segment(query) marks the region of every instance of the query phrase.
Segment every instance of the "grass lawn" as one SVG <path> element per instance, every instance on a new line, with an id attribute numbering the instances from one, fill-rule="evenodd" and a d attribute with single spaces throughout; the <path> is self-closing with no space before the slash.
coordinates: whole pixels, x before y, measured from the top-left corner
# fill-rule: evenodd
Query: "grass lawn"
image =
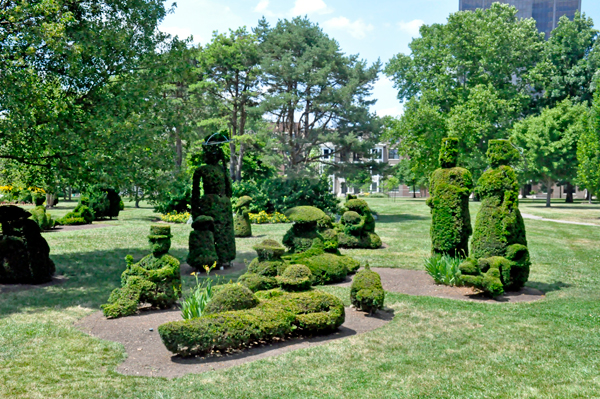
<path id="1" fill-rule="evenodd" d="M 150 207 L 135 209 L 129 204 L 118 220 L 102 222 L 111 227 L 88 230 L 44 233 L 52 250 L 51 255 L 57 265 L 57 273 L 69 279 L 60 285 L 0 295 L 0 397 L 13 398 L 349 398 L 600 398 L 600 228 L 593 226 L 577 226 L 526 219 L 527 234 L 533 264 L 529 285 L 546 291 L 546 299 L 533 303 L 478 303 L 387 293 L 386 304 L 395 310 L 395 318 L 383 328 L 368 333 L 223 370 L 172 379 L 123 376 L 113 371 L 125 355 L 121 345 L 92 338 L 71 327 L 76 320 L 98 310 L 113 288 L 117 288 L 127 253 L 138 259 L 149 252 L 146 237 L 156 216 Z M 345 252 L 376 267 L 420 269 L 429 251 L 429 211 L 422 199 L 369 199 L 370 206 L 379 213 L 377 231 L 388 248 L 373 251 L 355 250 Z M 522 211 L 550 218 L 588 221 L 600 217 L 600 207 L 581 204 L 544 209 L 524 200 Z M 250 259 L 254 256 L 251 245 L 266 238 L 281 239 L 289 225 L 254 225 L 254 238 L 238 240 L 238 259 Z M 185 259 L 190 226 L 174 224 L 172 255 Z M 323 287 L 328 291 L 339 295 L 348 302 L 349 289 L 345 288 Z M 60 217 L 75 203 L 61 203 L 53 214 Z M 471 203 L 473 221 L 479 204 Z M 184 285 L 189 289 L 193 277 L 187 277 Z"/>

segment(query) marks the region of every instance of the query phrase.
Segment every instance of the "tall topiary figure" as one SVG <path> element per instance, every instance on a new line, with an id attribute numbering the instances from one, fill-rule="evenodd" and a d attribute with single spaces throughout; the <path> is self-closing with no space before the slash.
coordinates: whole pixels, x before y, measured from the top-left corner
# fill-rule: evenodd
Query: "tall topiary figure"
<path id="1" fill-rule="evenodd" d="M 251 237 L 252 233 L 251 224 L 249 214 L 249 206 L 253 199 L 249 196 L 242 196 L 237 199 L 236 204 L 234 209 L 235 213 L 234 220 L 234 231 L 236 237 Z"/>
<path id="2" fill-rule="evenodd" d="M 221 266 L 229 266 L 230 262 L 236 257 L 236 249 L 231 198 L 232 192 L 230 180 L 226 165 L 226 159 L 222 148 L 217 141 L 212 141 L 212 135 L 203 146 L 203 159 L 205 164 L 196 169 L 193 176 L 192 201 L 192 217 L 194 221 L 201 216 L 208 216 L 213 219 L 214 227 L 213 233 L 216 256 Z M 201 268 L 204 264 L 190 264 L 196 268 Z M 204 195 L 200 197 L 200 187 L 201 181 Z M 193 244 L 190 243 L 190 250 Z M 190 235 L 190 240 L 194 239 Z"/>
<path id="3" fill-rule="evenodd" d="M 41 230 L 36 221 L 29 219 L 30 213 L 16 206 L 0 206 L 0 224 L 2 228 L 2 234 L 0 234 L 0 284 L 38 284 L 51 281 L 56 267 L 49 256 L 50 249 L 46 241 L 41 234 Z"/>
<path id="4" fill-rule="evenodd" d="M 180 263 L 177 259 L 168 254 L 171 244 L 170 226 L 154 225 L 151 228 L 151 233 L 148 237 L 152 249 L 152 253 L 143 258 L 139 262 L 134 264 L 131 256 L 126 256 L 127 266 L 121 277 L 121 288 L 114 289 L 109 298 L 108 303 L 102 306 L 104 315 L 109 318 L 114 318 L 131 315 L 136 313 L 140 304 L 148 303 L 157 308 L 163 309 L 171 307 L 181 295 Z"/>
<path id="5" fill-rule="evenodd" d="M 366 248 L 375 249 L 381 247 L 382 243 L 380 238 L 375 232 L 375 221 L 371 211 L 366 201 L 357 198 L 353 196 L 349 195 L 348 200 L 345 205 L 346 210 L 340 221 L 340 232 L 338 237 L 339 247 L 346 248 Z"/>
<path id="6" fill-rule="evenodd" d="M 476 193 L 481 200 L 481 207 L 477 215 L 472 244 L 472 257 L 461 265 L 463 280 L 466 284 L 480 288 L 492 296 L 501 295 L 506 289 L 517 290 L 523 287 L 529 276 L 530 261 L 523 219 L 518 208 L 518 198 L 519 186 L 515 171 L 510 165 L 518 159 L 519 153 L 508 140 L 490 140 L 487 156 L 491 167 L 479 178 Z"/>
<path id="7" fill-rule="evenodd" d="M 432 243 L 432 254 L 449 255 L 455 257 L 468 257 L 468 243 L 472 230 L 469 209 L 469 196 L 473 188 L 473 180 L 470 172 L 466 168 L 457 167 L 458 149 L 458 138 L 449 137 L 442 140 L 439 158 L 441 167 L 433 172 L 430 179 L 430 188 L 431 196 L 427 201 L 427 205 L 431 208 L 432 222 L 430 231 Z"/>

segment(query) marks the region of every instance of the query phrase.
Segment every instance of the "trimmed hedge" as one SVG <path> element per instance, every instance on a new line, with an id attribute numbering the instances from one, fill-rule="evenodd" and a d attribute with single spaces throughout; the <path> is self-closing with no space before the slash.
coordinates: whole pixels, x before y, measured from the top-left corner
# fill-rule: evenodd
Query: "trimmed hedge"
<path id="1" fill-rule="evenodd" d="M 385 294 L 381 283 L 381 279 L 378 273 L 371 271 L 369 265 L 367 264 L 364 270 L 359 271 L 355 276 L 352 283 L 350 292 L 351 302 L 357 309 L 367 312 L 372 313 L 379 309 L 382 309 L 384 304 Z"/>
<path id="2" fill-rule="evenodd" d="M 289 291 L 303 291 L 307 290 L 311 287 L 313 278 L 310 269 L 306 266 L 298 264 L 294 264 L 287 267 L 281 276 L 276 277 L 277 281 L 284 290 Z"/>
<path id="3" fill-rule="evenodd" d="M 219 288 L 210 300 L 205 310 L 205 314 L 223 313 L 221 312 L 249 309 L 258 305 L 259 301 L 248 288 L 239 284 L 227 284 L 219 287 Z"/>
<path id="4" fill-rule="evenodd" d="M 169 351 L 182 356 L 205 355 L 215 351 L 223 351 L 247 347 L 256 342 L 269 341 L 276 337 L 284 337 L 292 335 L 321 334 L 335 330 L 343 323 L 345 317 L 343 303 L 333 295 L 318 291 L 291 293 L 274 290 L 267 293 L 256 307 L 250 309 L 213 314 L 191 320 L 171 322 L 159 326 L 158 330 L 162 340 Z"/>

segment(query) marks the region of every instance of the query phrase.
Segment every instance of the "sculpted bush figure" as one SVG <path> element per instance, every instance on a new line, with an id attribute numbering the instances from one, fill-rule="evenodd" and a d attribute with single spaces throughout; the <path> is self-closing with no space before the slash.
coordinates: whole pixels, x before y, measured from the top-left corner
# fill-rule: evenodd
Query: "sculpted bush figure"
<path id="1" fill-rule="evenodd" d="M 381 247 L 382 243 L 380 238 L 375 232 L 375 221 L 371 211 L 366 201 L 357 198 L 353 196 L 349 195 L 348 200 L 345 205 L 346 212 L 342 216 L 340 223 L 340 231 L 338 239 L 339 243 L 339 247 L 346 248 L 366 248 L 375 249 Z"/>
<path id="2" fill-rule="evenodd" d="M 231 184 L 226 165 L 225 153 L 219 144 L 204 143 L 203 148 L 203 155 L 205 164 L 196 169 L 193 176 L 193 185 L 191 209 L 192 217 L 195 222 L 199 216 L 207 216 L 212 218 L 214 227 L 213 231 L 215 252 L 218 262 L 222 266 L 228 266 L 236 255 L 236 249 L 231 199 L 232 193 Z M 192 258 L 191 266 L 199 269 L 206 264 L 196 264 Z M 190 236 L 190 251 L 193 245 L 191 241 L 197 237 Z M 200 196 L 200 187 L 201 181 L 204 195 Z"/>
<path id="3" fill-rule="evenodd" d="M 427 205 L 431 208 L 432 220 L 431 228 L 432 254 L 449 255 L 455 257 L 468 257 L 468 243 L 472 230 L 469 209 L 469 196 L 473 188 L 473 182 L 471 174 L 467 169 L 456 166 L 458 154 L 458 139 L 450 137 L 443 140 L 439 157 L 441 167 L 433 172 L 430 179 L 430 188 L 431 196 L 427 201 Z"/>
<path id="4" fill-rule="evenodd" d="M 252 237 L 252 231 L 250 219 L 249 214 L 249 206 L 253 199 L 249 196 L 242 196 L 237 199 L 235 206 L 234 227 L 235 237 Z"/>

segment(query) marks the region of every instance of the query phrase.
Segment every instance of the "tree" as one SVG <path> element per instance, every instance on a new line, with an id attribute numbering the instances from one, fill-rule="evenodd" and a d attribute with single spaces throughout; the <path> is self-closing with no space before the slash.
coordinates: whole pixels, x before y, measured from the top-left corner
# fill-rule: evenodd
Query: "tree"
<path id="1" fill-rule="evenodd" d="M 156 0 L 92 0 L 75 2 L 62 0 L 28 2 L 17 0 L 0 1 L 0 118 L 0 159 L 12 160 L 23 166 L 36 166 L 69 170 L 83 178 L 93 168 L 94 154 L 107 148 L 113 148 L 128 138 L 114 133 L 113 124 L 127 118 L 128 113 L 135 112 L 132 105 L 124 106 L 121 100 L 125 82 L 142 66 L 147 54 L 152 54 L 164 37 L 156 28 L 166 14 L 163 2 Z"/>
<path id="2" fill-rule="evenodd" d="M 592 107 L 586 126 L 579 139 L 577 146 L 577 159 L 578 163 L 577 174 L 577 181 L 580 186 L 588 190 L 590 204 L 594 194 L 598 195 L 600 192 L 600 91 L 596 91 Z"/>
<path id="3" fill-rule="evenodd" d="M 573 181 L 576 176 L 577 164 L 577 142 L 586 129 L 584 119 L 587 113 L 587 107 L 580 104 L 574 104 L 569 98 L 559 103 L 553 108 L 545 108 L 539 116 L 531 116 L 516 124 L 513 129 L 512 138 L 517 146 L 523 149 L 525 175 L 534 180 L 543 182 L 547 188 L 546 206 L 551 207 L 552 186 L 558 181 Z"/>
<path id="4" fill-rule="evenodd" d="M 199 84 L 200 89 L 208 92 L 220 101 L 223 115 L 227 118 L 229 128 L 231 133 L 230 152 L 230 177 L 235 181 L 241 180 L 244 152 L 248 145 L 248 139 L 246 135 L 246 127 L 250 118 L 257 116 L 251 114 L 257 103 L 259 77 L 260 73 L 258 44 L 256 35 L 247 32 L 246 28 L 242 27 L 234 31 L 230 30 L 229 35 L 215 33 L 212 40 L 198 54 L 199 66 L 202 72 L 202 80 Z"/>
<path id="5" fill-rule="evenodd" d="M 260 45 L 264 92 L 260 108 L 275 123 L 273 135 L 276 139 L 276 150 L 283 156 L 287 173 L 299 173 L 312 163 L 321 162 L 336 166 L 333 160 L 327 161 L 320 149 L 320 145 L 329 145 L 332 151 L 329 156 L 351 151 L 366 157 L 378 137 L 379 123 L 377 117 L 369 112 L 368 107 L 374 102 L 368 99 L 380 68 L 379 61 L 369 67 L 355 55 L 345 56 L 341 51 L 337 42 L 330 38 L 317 26 L 304 17 L 291 20 L 281 20 L 272 29 L 263 18 L 255 29 Z"/>
<path id="6" fill-rule="evenodd" d="M 600 65 L 600 41 L 597 30 L 593 28 L 593 20 L 577 12 L 571 21 L 565 16 L 561 17 L 556 28 L 552 32 L 550 37 L 544 45 L 541 62 L 536 65 L 531 72 L 532 79 L 543 93 L 542 104 L 551 107 L 569 97 L 576 102 L 584 103 L 592 100 L 592 83 L 594 75 Z"/>

